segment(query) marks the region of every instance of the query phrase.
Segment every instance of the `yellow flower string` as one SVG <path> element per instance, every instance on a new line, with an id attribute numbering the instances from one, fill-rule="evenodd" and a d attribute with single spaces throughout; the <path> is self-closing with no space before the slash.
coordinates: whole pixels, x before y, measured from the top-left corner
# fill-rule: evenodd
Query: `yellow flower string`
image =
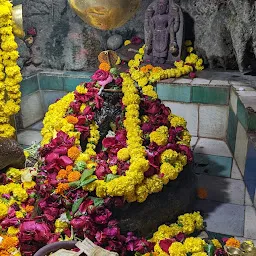
<path id="1" fill-rule="evenodd" d="M 20 110 L 20 106 L 21 96 L 20 87 L 19 83 L 22 81 L 22 77 L 19 66 L 17 64 L 17 60 L 19 56 L 17 49 L 18 47 L 13 34 L 12 7 L 12 3 L 8 0 L 2 0 L 0 3 L 0 127 L 0 137 L 14 137 L 15 130 L 10 124 L 10 117 L 15 114 Z"/>

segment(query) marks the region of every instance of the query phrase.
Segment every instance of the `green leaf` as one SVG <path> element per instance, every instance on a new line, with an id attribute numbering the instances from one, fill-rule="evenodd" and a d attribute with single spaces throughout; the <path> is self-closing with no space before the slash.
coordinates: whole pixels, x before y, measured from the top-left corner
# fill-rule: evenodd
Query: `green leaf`
<path id="1" fill-rule="evenodd" d="M 91 176 L 94 172 L 94 170 L 92 169 L 88 170 L 85 170 L 81 176 L 80 181 L 81 183 L 85 181 L 85 179 L 86 179 Z"/>
<path id="2" fill-rule="evenodd" d="M 67 210 L 66 215 L 69 221 L 71 221 L 72 218 L 69 211 L 68 212 Z"/>
<path id="3" fill-rule="evenodd" d="M 214 254 L 215 248 L 213 244 L 208 244 L 206 245 L 205 246 L 205 251 L 206 251 L 208 256 L 213 256 Z"/>
<path id="4" fill-rule="evenodd" d="M 72 207 L 72 213 L 74 214 L 79 208 L 84 199 L 85 198 L 81 198 L 76 201 L 74 203 Z"/>
<path id="5" fill-rule="evenodd" d="M 109 174 L 105 177 L 105 182 L 110 182 L 110 181 L 119 177 L 121 177 L 119 175 Z"/>
<path id="6" fill-rule="evenodd" d="M 69 186 L 72 187 L 76 187 L 80 186 L 81 181 L 80 183 L 80 181 L 77 181 L 69 183 Z"/>
<path id="7" fill-rule="evenodd" d="M 81 182 L 80 186 L 82 187 L 91 183 L 97 179 L 95 178 L 89 178 L 91 179 L 87 179 L 82 182 Z"/>
<path id="8" fill-rule="evenodd" d="M 99 207 L 99 206 L 103 205 L 104 201 L 104 199 L 96 197 L 89 197 L 92 201 L 93 199 L 94 205 L 95 207 Z"/>

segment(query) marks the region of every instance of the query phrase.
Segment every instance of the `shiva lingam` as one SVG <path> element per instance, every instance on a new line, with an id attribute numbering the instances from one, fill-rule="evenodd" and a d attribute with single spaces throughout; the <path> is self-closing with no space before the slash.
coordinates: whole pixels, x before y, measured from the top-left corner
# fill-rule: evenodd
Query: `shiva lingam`
<path id="1" fill-rule="evenodd" d="M 254 246 L 253 242 L 249 241 L 246 241 L 241 244 L 240 248 L 230 247 L 225 246 L 224 248 L 228 255 L 231 256 L 236 256 L 234 255 L 241 256 L 256 256 L 256 248 Z"/>
<path id="2" fill-rule="evenodd" d="M 69 4 L 71 7 L 81 19 L 90 25 L 96 28 L 103 30 L 109 30 L 117 28 L 123 25 L 134 15 L 140 4 L 141 0 L 117 0 L 119 1 L 113 0 L 68 0 Z"/>

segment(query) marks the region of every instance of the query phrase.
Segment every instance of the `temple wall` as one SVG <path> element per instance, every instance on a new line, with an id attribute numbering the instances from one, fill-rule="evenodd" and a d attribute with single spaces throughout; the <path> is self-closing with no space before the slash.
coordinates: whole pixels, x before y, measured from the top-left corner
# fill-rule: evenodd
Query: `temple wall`
<path id="1" fill-rule="evenodd" d="M 23 0 L 24 21 L 26 30 L 32 27 L 37 28 L 37 35 L 33 44 L 29 49 L 23 41 L 19 40 L 20 50 L 21 55 L 20 64 L 24 69 L 25 74 L 30 73 L 36 70 L 49 69 L 82 71 L 85 70 L 94 70 L 97 66 L 97 56 L 100 51 L 106 48 L 106 42 L 109 37 L 114 34 L 121 34 L 124 40 L 129 39 L 135 35 L 139 35 L 143 37 L 144 17 L 145 10 L 152 0 L 143 0 L 140 8 L 135 17 L 130 20 L 126 25 L 117 30 L 104 32 L 90 27 L 81 21 L 70 8 L 66 0 Z M 255 67 L 256 41 L 255 19 L 256 15 L 255 8 L 255 1 L 247 0 L 182 0 L 180 4 L 184 12 L 186 29 L 186 39 L 192 39 L 198 54 L 204 58 L 205 62 L 210 68 L 237 69 L 244 70 L 250 65 Z"/>

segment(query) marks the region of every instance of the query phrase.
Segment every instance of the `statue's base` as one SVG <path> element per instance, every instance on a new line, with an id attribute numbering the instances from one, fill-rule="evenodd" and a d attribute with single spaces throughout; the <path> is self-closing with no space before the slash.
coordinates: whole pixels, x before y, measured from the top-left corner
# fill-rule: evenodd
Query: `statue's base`
<path id="1" fill-rule="evenodd" d="M 127 204 L 124 208 L 116 210 L 114 213 L 119 221 L 122 232 L 135 232 L 145 237 L 150 237 L 158 228 L 161 224 L 176 222 L 178 216 L 191 210 L 196 197 L 196 176 L 188 165 L 180 174 L 178 178 L 174 181 L 169 182 L 160 193 L 150 195 L 144 203 L 135 203 Z"/>

